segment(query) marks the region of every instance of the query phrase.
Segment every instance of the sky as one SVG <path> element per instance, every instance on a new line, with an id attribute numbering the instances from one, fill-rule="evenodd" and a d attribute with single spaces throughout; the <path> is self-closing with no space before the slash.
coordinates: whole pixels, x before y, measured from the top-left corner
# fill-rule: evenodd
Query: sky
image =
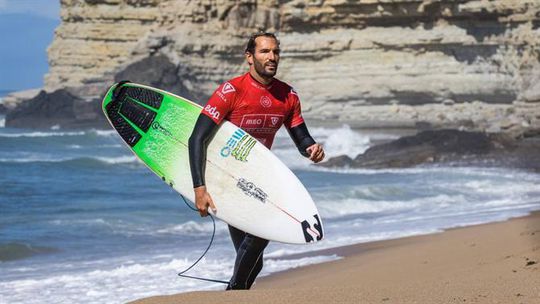
<path id="1" fill-rule="evenodd" d="M 0 91 L 11 90 L 23 90 L 43 87 L 43 76 L 48 70 L 48 66 L 46 49 L 52 41 L 55 29 L 60 23 L 59 13 L 60 9 L 60 0 L 0 0 Z"/>
<path id="2" fill-rule="evenodd" d="M 0 0 L 0 17 L 4 14 L 24 14 L 38 16 L 47 18 L 52 19 L 59 19 L 60 0 Z"/>

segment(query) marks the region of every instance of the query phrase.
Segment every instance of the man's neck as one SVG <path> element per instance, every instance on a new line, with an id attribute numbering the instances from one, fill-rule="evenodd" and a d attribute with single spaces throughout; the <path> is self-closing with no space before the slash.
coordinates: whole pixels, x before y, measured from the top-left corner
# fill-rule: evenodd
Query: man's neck
<path id="1" fill-rule="evenodd" d="M 274 78 L 273 77 L 267 78 L 260 75 L 255 71 L 254 70 L 250 70 L 249 72 L 252 78 L 261 84 L 265 86 L 267 86 L 272 82 Z"/>

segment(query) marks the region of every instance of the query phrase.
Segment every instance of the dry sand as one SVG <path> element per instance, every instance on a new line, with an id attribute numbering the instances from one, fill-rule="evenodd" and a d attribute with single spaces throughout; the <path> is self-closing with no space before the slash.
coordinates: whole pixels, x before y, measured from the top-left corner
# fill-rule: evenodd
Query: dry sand
<path id="1" fill-rule="evenodd" d="M 251 291 L 214 291 L 192 292 L 168 296 L 160 296 L 143 299 L 133 302 L 140 304 L 183 303 L 254 303 L 258 304 L 273 303 L 431 303 L 540 303 L 540 212 L 529 216 L 501 222 L 448 230 L 442 233 L 369 243 L 327 250 L 320 254 L 335 253 L 346 258 L 336 261 L 308 266 L 276 274 L 260 279 Z"/>

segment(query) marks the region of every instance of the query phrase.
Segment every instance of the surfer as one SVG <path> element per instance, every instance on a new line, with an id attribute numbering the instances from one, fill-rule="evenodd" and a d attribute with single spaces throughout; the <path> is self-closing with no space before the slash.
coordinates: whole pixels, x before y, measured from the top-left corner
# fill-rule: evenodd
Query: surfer
<path id="1" fill-rule="evenodd" d="M 220 85 L 210 98 L 199 116 L 189 142 L 189 157 L 195 195 L 195 204 L 201 216 L 207 216 L 209 207 L 215 214 L 217 210 L 205 185 L 204 164 L 206 160 L 206 148 L 217 126 L 225 119 L 243 129 L 270 149 L 276 133 L 284 124 L 300 153 L 315 163 L 322 161 L 325 155 L 323 147 L 312 138 L 302 117 L 299 97 L 291 86 L 275 78 L 280 58 L 279 41 L 273 33 L 258 32 L 250 37 L 245 50 L 245 57 L 249 65 L 249 71 Z M 233 273 L 227 289 L 250 289 L 263 266 L 263 252 L 269 241 L 252 235 L 229 225 L 230 235 L 237 254 Z"/>

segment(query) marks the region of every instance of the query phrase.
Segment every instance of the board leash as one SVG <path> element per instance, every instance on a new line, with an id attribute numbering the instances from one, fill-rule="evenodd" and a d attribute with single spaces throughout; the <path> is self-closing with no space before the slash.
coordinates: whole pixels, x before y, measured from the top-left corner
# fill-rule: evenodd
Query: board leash
<path id="1" fill-rule="evenodd" d="M 215 236 L 216 228 L 215 220 L 211 214 L 207 214 L 211 218 L 213 225 L 213 230 L 211 238 L 209 244 L 203 254 L 190 266 L 184 270 L 178 273 L 178 276 L 186 278 L 194 279 L 211 282 L 226 284 L 228 285 L 230 283 L 227 281 L 198 277 L 184 274 L 194 267 L 197 263 L 201 261 L 202 259 L 207 253 L 211 247 Z M 182 198 L 187 207 L 192 210 L 198 212 L 198 210 L 189 205 L 183 195 L 180 195 Z"/>

